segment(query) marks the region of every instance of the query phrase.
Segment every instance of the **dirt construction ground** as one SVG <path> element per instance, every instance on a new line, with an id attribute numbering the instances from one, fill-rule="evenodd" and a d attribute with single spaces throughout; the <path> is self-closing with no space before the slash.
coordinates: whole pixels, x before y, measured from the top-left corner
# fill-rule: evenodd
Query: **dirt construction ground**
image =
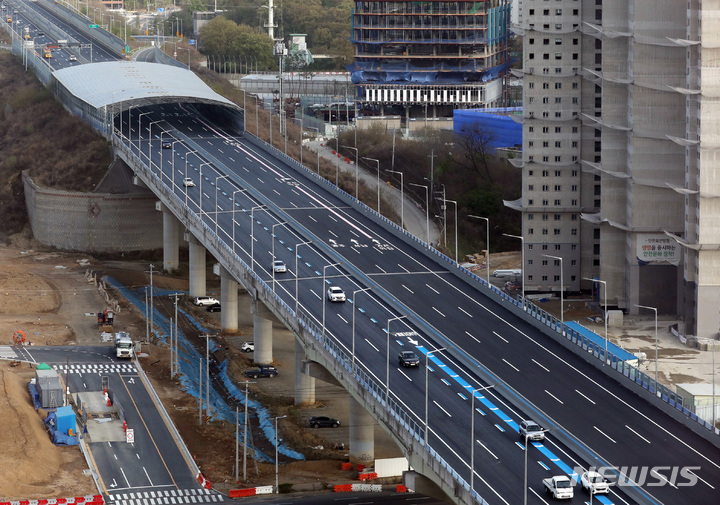
<path id="1" fill-rule="evenodd" d="M 148 262 L 100 262 L 89 257 L 72 254 L 32 251 L 26 244 L 0 248 L 0 347 L 11 343 L 11 337 L 16 330 L 23 330 L 27 337 L 26 345 L 98 345 L 100 341 L 94 313 L 106 306 L 95 287 L 86 277 L 87 270 L 114 277 L 127 286 L 146 286 Z M 333 484 L 350 482 L 352 476 L 340 469 L 341 462 L 347 460 L 346 450 L 334 449 L 338 444 L 348 444 L 348 396 L 344 389 L 316 381 L 316 405 L 301 409 L 293 406 L 294 370 L 294 346 L 292 334 L 276 324 L 273 329 L 274 357 L 280 372 L 279 378 L 258 381 L 251 389 L 251 396 L 265 405 L 273 416 L 288 415 L 279 424 L 280 436 L 288 446 L 306 455 L 308 460 L 295 462 L 281 457 L 280 483 L 293 483 L 293 489 L 323 489 Z M 44 411 L 36 412 L 30 402 L 27 384 L 34 375 L 34 369 L 26 364 L 14 366 L 0 359 L 0 424 L 3 428 L 0 445 L 0 501 L 79 496 L 97 492 L 79 447 L 56 447 L 50 441 L 43 428 Z M 199 467 L 217 490 L 274 484 L 274 464 L 258 464 L 258 471 L 249 460 L 247 482 L 235 483 L 233 425 L 218 421 L 198 427 L 197 400 L 181 391 L 178 382 L 169 378 L 168 347 L 152 341 L 143 347 L 141 362 Z M 667 383 L 708 381 L 707 353 L 684 347 L 666 331 L 660 334 L 659 365 L 661 381 Z M 230 372 L 239 378 L 243 370 L 251 366 L 251 354 L 242 353 L 239 348 L 243 341 L 252 339 L 252 318 L 248 296 L 240 296 L 240 330 L 232 335 L 223 335 L 218 339 L 232 363 Z M 632 352 L 644 350 L 650 357 L 654 342 L 651 320 L 638 320 L 610 330 L 610 337 Z M 145 323 L 143 316 L 117 295 L 121 308 L 116 320 L 115 331 L 128 330 L 135 339 L 144 339 Z M 602 325 L 584 321 L 592 312 L 587 307 L 587 299 L 565 300 L 565 319 L 580 321 L 602 335 Z M 375 458 L 398 457 L 402 454 L 392 440 L 380 427 L 375 428 Z M 219 314 L 201 310 L 182 299 L 182 307 L 208 328 L 219 330 Z M 328 415 L 341 419 L 341 428 L 314 430 L 307 428 L 307 419 L 313 415 Z M 156 275 L 153 283 L 160 288 L 185 291 L 187 284 L 185 278 Z M 518 254 L 491 257 L 491 268 L 518 268 Z M 181 318 L 181 329 L 198 348 L 205 348 L 196 328 Z M 255 444 L 268 454 L 273 450 L 254 425 Z M 219 294 L 219 279 L 208 272 L 208 294 Z M 157 297 L 155 306 L 168 314 L 172 307 L 167 297 Z M 549 312 L 559 313 L 559 300 L 538 303 Z M 89 267 L 79 264 L 82 259 L 89 260 Z"/>

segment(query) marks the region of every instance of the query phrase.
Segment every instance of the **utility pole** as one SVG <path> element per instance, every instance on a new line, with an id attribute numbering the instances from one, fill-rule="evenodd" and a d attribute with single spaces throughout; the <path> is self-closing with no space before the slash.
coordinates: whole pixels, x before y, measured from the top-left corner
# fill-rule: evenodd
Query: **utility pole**
<path id="1" fill-rule="evenodd" d="M 431 155 L 428 156 L 431 158 L 431 166 L 430 189 L 430 193 L 433 197 L 433 199 L 435 199 L 434 186 L 434 158 L 438 155 L 434 155 L 434 149 L 431 150 Z"/>
<path id="2" fill-rule="evenodd" d="M 154 325 L 153 314 L 154 310 L 153 295 L 153 264 L 150 264 L 150 271 L 149 269 L 150 277 L 150 296 L 149 300 L 150 306 L 150 332 L 152 333 L 154 329 Z"/>
<path id="3" fill-rule="evenodd" d="M 243 480 L 247 481 L 246 467 L 247 465 L 247 446 L 248 424 L 248 389 L 250 382 L 246 380 L 245 385 L 245 411 L 244 424 L 243 447 Z"/>

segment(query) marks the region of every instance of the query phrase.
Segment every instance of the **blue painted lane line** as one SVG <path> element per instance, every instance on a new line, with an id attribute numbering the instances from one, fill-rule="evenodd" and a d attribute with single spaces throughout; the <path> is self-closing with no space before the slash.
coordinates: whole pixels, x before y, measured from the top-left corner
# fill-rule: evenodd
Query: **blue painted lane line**
<path id="1" fill-rule="evenodd" d="M 551 469 L 541 461 L 538 461 L 538 464 L 543 468 L 548 471 Z"/>
<path id="2" fill-rule="evenodd" d="M 499 431 L 504 432 L 505 432 L 505 429 L 500 426 L 501 425 L 496 424 L 494 425 Z"/>

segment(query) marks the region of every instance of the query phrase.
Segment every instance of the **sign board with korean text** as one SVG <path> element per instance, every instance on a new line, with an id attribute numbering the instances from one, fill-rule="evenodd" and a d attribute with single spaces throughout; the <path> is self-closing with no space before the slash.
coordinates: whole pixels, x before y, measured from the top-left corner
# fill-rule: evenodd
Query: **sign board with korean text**
<path id="1" fill-rule="evenodd" d="M 126 442 L 129 444 L 133 444 L 134 442 L 134 429 L 132 429 L 128 428 L 126 431 Z"/>
<path id="2" fill-rule="evenodd" d="M 681 246 L 673 239 L 663 234 L 637 234 L 636 238 L 637 242 L 637 257 L 640 264 L 666 264 L 679 265 L 681 258 Z"/>

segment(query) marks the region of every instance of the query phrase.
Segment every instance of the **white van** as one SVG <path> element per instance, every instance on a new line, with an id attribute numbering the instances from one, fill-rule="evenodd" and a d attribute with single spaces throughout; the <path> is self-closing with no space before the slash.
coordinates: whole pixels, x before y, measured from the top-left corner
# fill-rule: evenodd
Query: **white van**
<path id="1" fill-rule="evenodd" d="M 498 269 L 493 272 L 493 277 L 499 278 L 520 276 L 522 273 L 522 269 Z"/>
<path id="2" fill-rule="evenodd" d="M 213 297 L 207 296 L 199 296 L 194 299 L 194 304 L 197 306 L 209 306 L 221 303 L 218 300 Z"/>

